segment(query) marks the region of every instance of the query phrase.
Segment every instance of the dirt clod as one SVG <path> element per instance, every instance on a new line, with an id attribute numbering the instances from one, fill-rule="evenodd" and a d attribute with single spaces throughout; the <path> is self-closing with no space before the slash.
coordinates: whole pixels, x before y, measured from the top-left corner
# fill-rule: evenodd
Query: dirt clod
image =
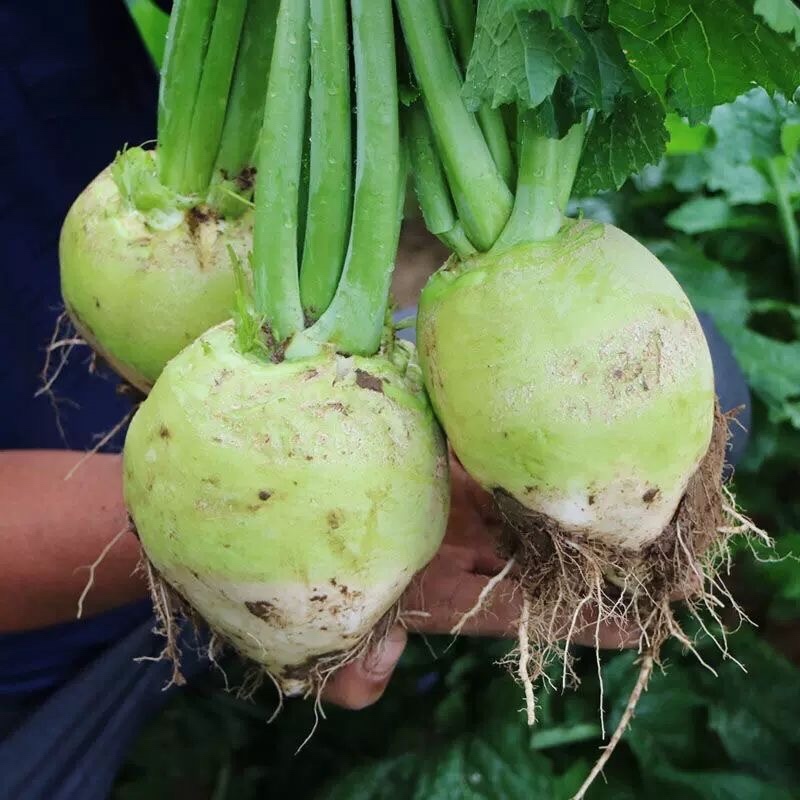
<path id="1" fill-rule="evenodd" d="M 281 618 L 281 613 L 273 603 L 269 601 L 246 601 L 245 605 L 248 611 L 255 616 L 267 622 L 274 624 Z"/>
<path id="2" fill-rule="evenodd" d="M 218 217 L 214 211 L 208 207 L 204 206 L 195 206 L 186 211 L 185 217 L 191 237 L 196 237 L 199 228 L 204 224 L 212 221 L 216 221 Z"/>
<path id="3" fill-rule="evenodd" d="M 658 488 L 651 488 L 644 493 L 642 497 L 643 502 L 647 504 L 651 503 L 658 495 L 661 489 Z"/>
<path id="4" fill-rule="evenodd" d="M 326 518 L 328 526 L 331 530 L 335 530 L 339 528 L 343 520 L 343 516 L 341 511 L 337 509 L 329 511 Z"/>
<path id="5" fill-rule="evenodd" d="M 383 381 L 379 378 L 361 369 L 356 369 L 355 373 L 356 377 L 356 384 L 361 388 L 377 392 L 383 394 Z"/>
<path id="6" fill-rule="evenodd" d="M 287 340 L 279 342 L 275 336 L 270 325 L 266 323 L 262 327 L 262 331 L 264 335 L 265 342 L 269 351 L 272 363 L 278 364 L 283 362 L 288 344 Z"/>
<path id="7" fill-rule="evenodd" d="M 236 176 L 235 181 L 238 189 L 243 192 L 247 192 L 253 187 L 257 171 L 255 167 L 251 166 L 247 166 Z"/>

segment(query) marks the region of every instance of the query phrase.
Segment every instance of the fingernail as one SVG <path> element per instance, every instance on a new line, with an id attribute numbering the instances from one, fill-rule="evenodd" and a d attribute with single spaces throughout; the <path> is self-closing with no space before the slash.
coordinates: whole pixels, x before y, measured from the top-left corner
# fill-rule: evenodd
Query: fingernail
<path id="1" fill-rule="evenodd" d="M 394 626 L 383 639 L 374 646 L 364 658 L 363 667 L 365 673 L 373 680 L 382 680 L 388 677 L 394 669 L 405 648 L 407 637 L 405 629 L 400 626 Z"/>

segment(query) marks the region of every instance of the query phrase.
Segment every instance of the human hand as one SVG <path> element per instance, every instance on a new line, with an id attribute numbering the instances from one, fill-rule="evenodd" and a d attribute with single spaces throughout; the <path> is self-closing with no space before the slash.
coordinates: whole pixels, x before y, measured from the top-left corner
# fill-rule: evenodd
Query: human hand
<path id="1" fill-rule="evenodd" d="M 395 625 L 384 640 L 376 644 L 374 649 L 336 672 L 326 686 L 323 696 L 324 701 L 352 709 L 360 709 L 370 705 L 380 698 L 406 645 L 407 631 L 434 634 L 448 634 L 474 608 L 482 591 L 492 578 L 500 574 L 507 563 L 496 553 L 501 524 L 494 510 L 492 497 L 475 483 L 455 459 L 451 459 L 451 509 L 444 541 L 433 560 L 416 577 L 403 596 L 404 625 Z M 477 612 L 464 621 L 461 633 L 472 636 L 515 637 L 522 606 L 522 595 L 512 573 L 495 584 Z M 633 646 L 638 640 L 638 631 L 624 630 L 609 623 L 598 625 L 588 604 L 571 637 L 572 642 L 609 649 Z"/>

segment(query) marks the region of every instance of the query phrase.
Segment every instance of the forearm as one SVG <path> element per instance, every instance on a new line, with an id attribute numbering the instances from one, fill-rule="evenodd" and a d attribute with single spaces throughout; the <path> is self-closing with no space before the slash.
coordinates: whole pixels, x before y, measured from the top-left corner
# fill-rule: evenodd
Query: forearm
<path id="1" fill-rule="evenodd" d="M 72 451 L 0 451 L 0 632 L 38 628 L 76 618 L 79 598 L 89 576 L 87 568 L 120 531 L 127 528 L 127 516 L 122 495 L 121 456 L 98 454 L 87 459 L 68 480 L 64 478 L 83 454 Z M 141 577 L 133 574 L 139 559 L 139 545 L 134 535 L 127 530 L 108 552 L 95 572 L 93 585 L 84 602 L 85 617 L 146 596 L 146 587 Z"/>

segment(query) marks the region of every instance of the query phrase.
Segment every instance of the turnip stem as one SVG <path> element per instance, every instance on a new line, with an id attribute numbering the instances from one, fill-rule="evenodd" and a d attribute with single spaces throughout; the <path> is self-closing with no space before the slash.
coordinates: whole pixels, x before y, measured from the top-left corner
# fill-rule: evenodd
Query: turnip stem
<path id="1" fill-rule="evenodd" d="M 304 0 L 281 0 L 259 144 L 253 255 L 254 300 L 256 312 L 263 316 L 275 345 L 283 342 L 303 327 L 304 322 L 300 299 L 298 272 L 298 205 L 306 114 L 309 52 L 309 4 Z"/>
<path id="2" fill-rule="evenodd" d="M 790 264 L 794 274 L 796 295 L 800 300 L 800 232 L 788 188 L 786 178 L 781 174 L 776 165 L 774 159 L 769 159 L 767 163 L 767 171 L 775 193 L 775 198 L 782 230 L 788 248 Z"/>
<path id="3" fill-rule="evenodd" d="M 307 319 L 316 320 L 328 307 L 335 293 L 345 255 L 351 214 L 352 179 L 351 123 L 347 6 L 346 0 L 311 0 L 311 100 L 310 165 L 306 222 L 300 278 L 301 301 Z"/>
<path id="4" fill-rule="evenodd" d="M 317 322 L 294 340 L 287 351 L 287 358 L 301 357 L 327 343 L 333 343 L 341 353 L 370 355 L 378 351 L 380 344 L 401 221 L 400 202 L 404 179 L 400 146 L 393 20 L 391 0 L 351 0 L 352 33 L 356 88 L 356 163 L 352 220 L 348 247 L 341 278 L 332 302 Z"/>
<path id="5" fill-rule="evenodd" d="M 416 194 L 428 231 L 435 235 L 462 258 L 474 253 L 475 249 L 469 241 L 455 213 L 449 188 L 440 159 L 433 140 L 433 136 L 424 107 L 421 103 L 416 103 L 404 112 L 405 137 L 408 144 Z"/>
<path id="6" fill-rule="evenodd" d="M 236 178 L 248 167 L 253 165 L 256 146 L 262 122 L 270 62 L 274 41 L 279 0 L 249 0 L 239 46 L 215 167 L 216 175 L 226 178 Z"/>
<path id="7" fill-rule="evenodd" d="M 201 81 L 203 63 L 208 45 L 217 4 L 215 0 L 176 0 L 170 18 L 159 92 L 158 111 L 159 178 L 164 185 L 178 192 L 182 191 L 186 144 L 189 138 L 195 105 Z"/>
<path id="8" fill-rule="evenodd" d="M 475 113 L 492 156 L 503 179 L 507 185 L 512 186 L 514 179 L 514 167 L 513 158 L 501 112 L 485 104 Z M 466 70 L 473 43 L 475 26 L 475 5 L 473 0 L 447 0 L 447 13 L 454 35 L 454 39 L 463 74 Z"/>
<path id="9" fill-rule="evenodd" d="M 508 220 L 512 205 L 512 196 L 499 171 L 475 116 L 468 111 L 461 98 L 461 79 L 458 66 L 446 34 L 437 0 L 396 0 L 405 40 L 415 74 L 423 95 L 430 122 L 450 186 L 457 211 L 467 236 L 481 250 L 488 250 L 494 243 Z"/>
<path id="10" fill-rule="evenodd" d="M 248 0 L 219 0 L 217 6 L 208 46 L 203 65 L 202 75 L 195 104 L 188 140 L 184 143 L 185 157 L 183 176 L 180 191 L 187 194 L 205 193 L 210 183 L 223 129 L 233 73 Z"/>
<path id="11" fill-rule="evenodd" d="M 522 242 L 539 241 L 551 238 L 557 234 L 561 226 L 582 150 L 586 126 L 584 122 L 574 125 L 562 139 L 547 138 L 537 133 L 531 112 L 527 112 L 519 119 L 519 139 L 520 143 L 519 170 L 513 212 L 502 234 L 497 241 L 496 248 L 506 249 Z"/>

